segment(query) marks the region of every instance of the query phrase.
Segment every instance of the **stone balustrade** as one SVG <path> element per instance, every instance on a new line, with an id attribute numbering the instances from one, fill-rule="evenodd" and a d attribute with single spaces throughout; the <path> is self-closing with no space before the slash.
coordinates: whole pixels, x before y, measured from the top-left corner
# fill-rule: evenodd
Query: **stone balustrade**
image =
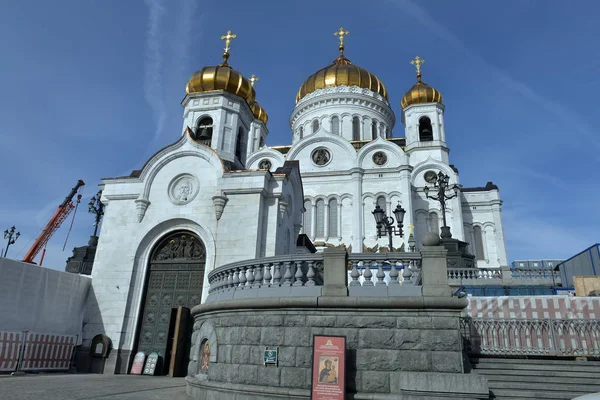
<path id="1" fill-rule="evenodd" d="M 402 284 L 405 285 L 416 285 L 420 284 L 421 254 L 412 252 L 409 253 L 397 252 L 391 253 L 351 253 L 348 258 L 351 265 L 351 269 L 349 286 L 374 286 L 387 285 L 389 286 Z"/>
<path id="2" fill-rule="evenodd" d="M 550 284 L 554 286 L 559 285 L 561 282 L 560 271 L 555 271 L 551 268 L 540 268 L 531 267 L 527 268 L 510 268 L 512 278 L 515 282 L 519 282 L 523 284 Z"/>
<path id="3" fill-rule="evenodd" d="M 448 268 L 448 281 L 451 286 L 462 285 L 493 285 L 497 284 L 500 285 L 503 283 L 502 276 L 502 269 L 465 268 Z"/>

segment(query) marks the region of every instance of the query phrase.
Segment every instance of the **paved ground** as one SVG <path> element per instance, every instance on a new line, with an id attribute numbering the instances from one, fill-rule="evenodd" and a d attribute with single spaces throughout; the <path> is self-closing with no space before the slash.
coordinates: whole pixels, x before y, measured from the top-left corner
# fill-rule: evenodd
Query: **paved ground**
<path id="1" fill-rule="evenodd" d="M 116 375 L 84 374 L 34 374 L 23 376 L 14 376 L 0 375 L 0 400 L 7 400 L 135 400 L 192 400 L 185 395 L 185 382 L 183 378 L 154 377 L 148 376 Z"/>

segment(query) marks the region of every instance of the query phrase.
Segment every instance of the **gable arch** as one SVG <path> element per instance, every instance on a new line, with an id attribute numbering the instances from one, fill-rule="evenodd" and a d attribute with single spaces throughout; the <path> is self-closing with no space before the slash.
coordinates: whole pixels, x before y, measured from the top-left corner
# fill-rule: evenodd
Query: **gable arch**
<path id="1" fill-rule="evenodd" d="M 418 177 L 420 177 L 421 173 L 425 171 L 430 169 L 437 170 L 441 170 L 442 172 L 450 177 L 450 181 L 453 185 L 454 183 L 458 184 L 458 176 L 449 166 L 442 163 L 429 157 L 429 158 L 421 163 L 416 165 L 413 170 L 411 176 L 411 184 L 415 187 L 415 182 Z"/>
<path id="2" fill-rule="evenodd" d="M 272 166 L 275 168 L 282 166 L 285 162 L 285 156 L 281 153 L 269 147 L 265 147 L 254 153 L 248 157 L 247 164 L 247 169 L 258 169 L 258 164 L 262 159 L 267 158 L 277 161 L 278 164 Z"/>
<path id="3" fill-rule="evenodd" d="M 296 160 L 299 153 L 305 149 L 315 144 L 319 144 L 326 145 L 327 143 L 331 143 L 335 144 L 341 148 L 351 160 L 353 160 L 352 164 L 356 166 L 356 152 L 353 146 L 345 139 L 341 136 L 333 135 L 328 135 L 320 131 L 315 134 L 305 137 L 305 139 L 292 146 L 288 153 L 286 158 L 289 160 Z"/>

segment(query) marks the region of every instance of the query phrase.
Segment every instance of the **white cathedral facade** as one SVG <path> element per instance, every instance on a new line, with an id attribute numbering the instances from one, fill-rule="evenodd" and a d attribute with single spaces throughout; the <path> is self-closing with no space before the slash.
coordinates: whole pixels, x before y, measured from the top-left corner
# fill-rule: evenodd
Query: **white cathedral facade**
<path id="1" fill-rule="evenodd" d="M 345 244 L 353 253 L 387 247 L 388 237 L 377 238 L 373 209 L 379 204 L 389 216 L 399 202 L 405 210 L 403 238 L 393 237 L 395 249 L 408 248 L 409 231 L 413 228 L 418 250 L 421 236 L 428 231 L 440 232 L 442 218 L 439 202 L 426 198 L 424 191 L 432 172 L 448 174 L 451 184 L 460 184 L 458 171 L 450 162 L 446 138 L 454 129 L 444 125 L 444 107 L 440 92 L 421 81 L 420 62 L 417 58 L 418 81 L 404 96 L 399 113 L 404 132 L 398 132 L 395 115 L 384 85 L 374 74 L 351 63 L 344 55 L 342 39 L 339 56 L 333 63 L 311 75 L 301 86 L 290 119 L 292 145 L 268 147 L 267 112 L 257 103 L 253 82 L 228 65 L 230 39 L 235 37 L 228 32 L 223 64 L 204 68 L 190 77 L 183 102 L 184 123 L 180 139 L 153 155 L 141 169 L 125 177 L 104 179 L 102 200 L 106 208 L 92 275 L 94 298 L 89 308 L 84 329 L 84 345 L 99 331 L 110 337 L 116 351 L 115 370 L 122 370 L 136 350 L 165 349 L 172 307 L 197 305 L 209 295 L 207 275 L 213 268 L 235 261 L 296 252 L 298 234 L 305 233 L 319 249 Z M 446 218 L 453 237 L 470 243 L 470 252 L 476 255 L 478 267 L 498 267 L 507 265 L 498 188 L 489 182 L 485 187 L 473 188 L 460 187 L 459 195 L 446 203 Z"/>

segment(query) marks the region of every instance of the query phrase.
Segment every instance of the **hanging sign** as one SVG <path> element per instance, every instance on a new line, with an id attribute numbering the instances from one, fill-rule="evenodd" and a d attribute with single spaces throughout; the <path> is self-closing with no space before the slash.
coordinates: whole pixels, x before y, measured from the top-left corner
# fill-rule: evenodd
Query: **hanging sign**
<path id="1" fill-rule="evenodd" d="M 133 364 L 130 371 L 130 374 L 141 375 L 144 368 L 144 363 L 146 356 L 144 352 L 137 352 L 134 358 Z"/>
<path id="2" fill-rule="evenodd" d="M 159 353 L 155 352 L 153 352 L 149 354 L 144 368 L 143 375 L 154 375 L 160 358 Z"/>
<path id="3" fill-rule="evenodd" d="M 346 338 L 341 336 L 313 336 L 312 379 L 311 400 L 345 400 L 345 356 Z"/>

